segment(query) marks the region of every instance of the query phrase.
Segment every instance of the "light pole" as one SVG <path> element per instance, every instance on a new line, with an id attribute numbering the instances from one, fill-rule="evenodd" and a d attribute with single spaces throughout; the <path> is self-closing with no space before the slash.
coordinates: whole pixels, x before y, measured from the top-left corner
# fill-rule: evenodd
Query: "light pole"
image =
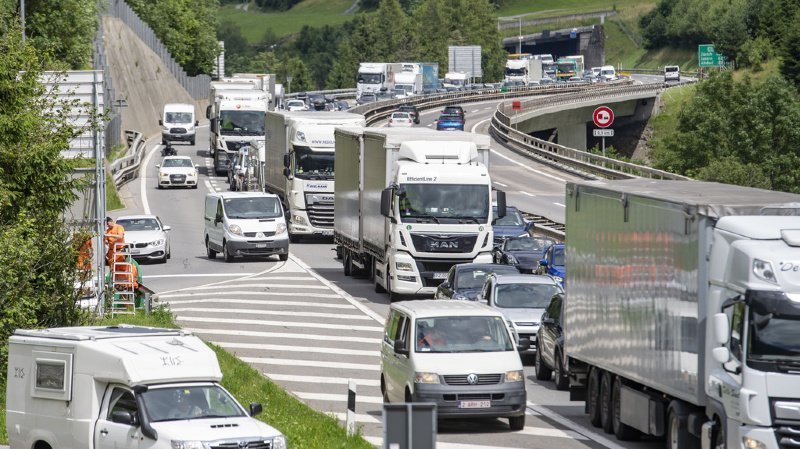
<path id="1" fill-rule="evenodd" d="M 518 16 L 518 40 L 519 38 L 518 44 L 518 48 L 517 53 L 520 54 L 522 53 L 522 43 L 523 37 L 521 31 L 521 16 Z"/>
<path id="2" fill-rule="evenodd" d="M 20 0 L 20 13 L 22 33 L 21 37 L 22 39 L 22 45 L 24 48 L 25 42 L 25 0 Z"/>
<path id="3" fill-rule="evenodd" d="M 287 88 L 289 95 L 291 92 L 291 85 L 292 77 L 291 75 L 287 75 L 286 78 L 287 84 Z"/>

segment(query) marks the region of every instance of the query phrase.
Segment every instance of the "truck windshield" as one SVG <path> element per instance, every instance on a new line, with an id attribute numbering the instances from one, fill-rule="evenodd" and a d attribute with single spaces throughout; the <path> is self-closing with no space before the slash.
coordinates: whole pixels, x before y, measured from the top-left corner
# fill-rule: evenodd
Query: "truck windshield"
<path id="1" fill-rule="evenodd" d="M 248 197 L 228 198 L 224 199 L 224 208 L 226 216 L 231 219 L 259 219 L 276 218 L 282 216 L 282 211 L 277 197 L 257 196 Z"/>
<path id="2" fill-rule="evenodd" d="M 505 71 L 505 75 L 510 76 L 524 76 L 526 73 L 526 69 L 522 68 L 514 69 L 516 68 L 506 68 Z"/>
<path id="3" fill-rule="evenodd" d="M 420 319 L 416 320 L 416 352 L 446 353 L 467 352 L 487 352 L 510 351 L 515 350 L 502 318 L 494 316 L 449 316 Z"/>
<path id="4" fill-rule="evenodd" d="M 749 311 L 748 348 L 748 365 L 771 371 L 786 371 L 800 372 L 800 341 L 797 337 L 800 326 L 800 306 L 780 292 L 748 292 Z"/>
<path id="5" fill-rule="evenodd" d="M 440 222 L 450 218 L 454 220 L 467 219 L 483 224 L 488 222 L 490 193 L 487 185 L 419 184 L 403 184 L 399 190 L 399 206 L 401 221 L 413 223 L 436 221 Z"/>
<path id="6" fill-rule="evenodd" d="M 220 130 L 222 135 L 257 135 L 262 136 L 265 134 L 264 130 L 265 124 L 265 112 L 261 111 L 224 110 L 220 112 Z"/>
<path id="7" fill-rule="evenodd" d="M 302 179 L 331 180 L 334 179 L 334 153 L 328 152 L 323 153 L 319 152 L 314 152 L 308 147 L 304 147 L 294 146 L 295 156 L 295 177 Z"/>
<path id="8" fill-rule="evenodd" d="M 201 385 L 199 386 L 188 386 L 151 388 L 142 394 L 144 405 L 151 422 L 208 418 L 231 417 L 241 417 L 246 415 L 240 405 L 223 389 L 216 385 Z"/>
<path id="9" fill-rule="evenodd" d="M 379 74 L 359 73 L 357 82 L 360 84 L 380 84 L 382 80 L 382 76 L 383 75 Z"/>

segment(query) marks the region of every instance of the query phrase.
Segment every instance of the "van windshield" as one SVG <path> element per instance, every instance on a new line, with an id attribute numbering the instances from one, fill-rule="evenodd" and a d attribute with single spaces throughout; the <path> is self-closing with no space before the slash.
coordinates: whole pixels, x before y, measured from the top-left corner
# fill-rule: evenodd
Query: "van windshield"
<path id="1" fill-rule="evenodd" d="M 447 353 L 513 351 L 514 347 L 503 319 L 495 316 L 448 316 L 446 317 L 421 318 L 416 320 L 416 352 Z"/>
<path id="2" fill-rule="evenodd" d="M 192 114 L 188 112 L 166 112 L 164 123 L 182 124 L 191 123 L 192 121 Z"/>
<path id="3" fill-rule="evenodd" d="M 223 389 L 216 385 L 202 385 L 200 386 L 190 386 L 151 388 L 142 394 L 144 405 L 151 422 L 192 419 L 230 417 L 241 417 L 246 415 L 239 404 Z"/>
<path id="4" fill-rule="evenodd" d="M 224 209 L 227 217 L 231 219 L 259 219 L 276 218 L 282 215 L 280 204 L 277 198 L 256 196 L 252 197 L 228 198 L 224 199 Z"/>

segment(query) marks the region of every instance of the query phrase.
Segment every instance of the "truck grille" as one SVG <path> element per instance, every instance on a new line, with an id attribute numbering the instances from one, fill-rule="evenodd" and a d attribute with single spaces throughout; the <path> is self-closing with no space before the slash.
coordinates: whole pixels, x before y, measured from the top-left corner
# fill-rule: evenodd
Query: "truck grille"
<path id="1" fill-rule="evenodd" d="M 184 128 L 170 128 L 170 134 L 186 134 L 187 132 L 188 131 Z"/>
<path id="2" fill-rule="evenodd" d="M 230 141 L 226 140 L 225 142 L 227 150 L 227 151 L 232 152 L 236 152 L 238 151 L 240 147 L 244 146 L 248 142 L 240 142 Z"/>
<path id="3" fill-rule="evenodd" d="M 782 449 L 791 449 L 800 448 L 800 426 L 777 426 L 775 431 L 779 446 Z"/>
<path id="4" fill-rule="evenodd" d="M 446 253 L 469 253 L 474 249 L 478 234 L 458 235 L 416 234 L 412 232 L 411 236 L 414 247 L 419 251 L 423 252 Z"/>
<path id="5" fill-rule="evenodd" d="M 470 384 L 467 379 L 468 375 L 445 375 L 444 378 L 446 384 L 451 385 L 489 385 L 496 384 L 500 383 L 501 378 L 501 374 L 480 374 L 476 384 Z"/>
<path id="6" fill-rule="evenodd" d="M 315 227 L 326 228 L 332 229 L 334 222 L 334 203 L 326 203 L 318 202 L 313 204 L 309 204 L 307 207 L 307 211 L 311 225 Z"/>
<path id="7" fill-rule="evenodd" d="M 250 441 L 233 441 L 215 442 L 208 446 L 211 449 L 270 449 L 272 445 L 270 440 L 252 440 Z"/>

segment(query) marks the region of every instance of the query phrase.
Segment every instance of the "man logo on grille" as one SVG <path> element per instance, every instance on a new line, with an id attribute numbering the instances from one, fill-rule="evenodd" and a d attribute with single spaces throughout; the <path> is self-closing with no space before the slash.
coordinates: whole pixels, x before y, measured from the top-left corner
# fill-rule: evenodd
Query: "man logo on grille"
<path id="1" fill-rule="evenodd" d="M 467 377 L 467 382 L 472 385 L 474 385 L 478 383 L 478 375 L 473 373 L 474 374 L 469 374 Z"/>

